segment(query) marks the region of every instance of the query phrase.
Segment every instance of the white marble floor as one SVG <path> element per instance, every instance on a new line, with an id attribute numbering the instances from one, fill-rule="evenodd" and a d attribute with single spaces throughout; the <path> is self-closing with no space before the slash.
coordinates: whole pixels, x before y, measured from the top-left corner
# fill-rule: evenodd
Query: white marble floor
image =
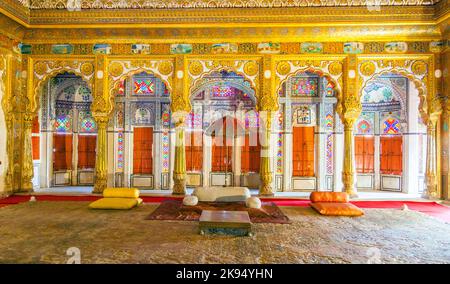
<path id="1" fill-rule="evenodd" d="M 422 199 L 420 195 L 416 194 L 410 194 L 394 192 L 372 191 L 368 191 L 364 192 L 359 192 L 357 198 L 354 198 L 354 200 L 407 200 L 426 201 L 426 199 Z M 44 194 L 67 195 L 88 195 L 92 194 L 92 187 L 83 187 L 75 186 L 73 187 L 58 187 L 42 189 L 36 189 L 34 194 Z M 295 198 L 308 199 L 310 192 L 303 192 L 298 191 L 294 192 L 279 192 L 275 193 L 275 198 Z M 158 196 L 171 195 L 172 192 L 169 190 L 141 190 L 141 195 L 148 196 Z M 258 195 L 258 190 L 251 190 L 252 195 Z M 188 188 L 186 193 L 191 194 L 193 190 L 192 188 Z"/>

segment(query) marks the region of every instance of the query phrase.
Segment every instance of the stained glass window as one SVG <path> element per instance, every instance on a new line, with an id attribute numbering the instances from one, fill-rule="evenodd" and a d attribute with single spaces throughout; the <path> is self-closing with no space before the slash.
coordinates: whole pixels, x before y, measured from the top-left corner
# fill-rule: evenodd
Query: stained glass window
<path id="1" fill-rule="evenodd" d="M 161 107 L 161 122 L 163 127 L 165 128 L 169 128 L 170 126 L 170 105 L 168 104 L 162 104 Z"/>
<path id="2" fill-rule="evenodd" d="M 134 79 L 134 93 L 137 95 L 150 95 L 154 94 L 155 90 L 155 84 L 153 80 L 149 79 Z"/>
<path id="3" fill-rule="evenodd" d="M 212 87 L 212 96 L 215 97 L 232 97 L 234 94 L 233 89 L 229 86 L 224 85 L 220 84 L 222 85 L 217 85 Z"/>
<path id="4" fill-rule="evenodd" d="M 296 111 L 296 120 L 297 124 L 310 124 L 311 122 L 311 111 L 309 107 L 307 106 L 300 106 Z"/>
<path id="5" fill-rule="evenodd" d="M 331 133 L 327 135 L 326 140 L 326 166 L 327 174 L 333 174 L 333 141 L 334 143 L 333 134 Z"/>
<path id="6" fill-rule="evenodd" d="M 394 118 L 387 118 L 384 122 L 384 128 L 383 133 L 386 134 L 398 134 L 400 130 L 400 124 L 398 120 Z"/>
<path id="7" fill-rule="evenodd" d="M 334 86 L 331 82 L 327 82 L 325 89 L 326 95 L 327 97 L 331 97 L 334 96 Z"/>
<path id="8" fill-rule="evenodd" d="M 357 133 L 360 134 L 369 134 L 371 131 L 371 124 L 366 120 L 362 120 L 358 123 L 357 128 Z"/>
<path id="9" fill-rule="evenodd" d="M 325 127 L 328 129 L 332 129 L 334 124 L 334 119 L 332 114 L 331 113 L 327 113 L 329 114 L 326 114 L 325 121 Z"/>
<path id="10" fill-rule="evenodd" d="M 123 130 L 119 130 L 118 133 L 118 140 L 117 163 L 117 167 L 120 172 L 122 172 L 124 167 L 124 135 Z"/>
<path id="11" fill-rule="evenodd" d="M 55 124 L 55 128 L 56 132 L 64 133 L 69 132 L 70 132 L 71 126 L 71 119 L 70 115 L 66 115 L 64 114 L 56 117 Z"/>
<path id="12" fill-rule="evenodd" d="M 291 95 L 294 96 L 317 96 L 317 94 L 318 78 L 304 77 L 296 77 L 292 79 L 291 91 Z"/>
<path id="13" fill-rule="evenodd" d="M 81 126 L 81 132 L 90 133 L 95 132 L 96 128 L 96 124 L 94 119 L 91 117 L 84 117 L 86 118 L 82 119 L 80 126 Z"/>
<path id="14" fill-rule="evenodd" d="M 169 146 L 169 133 L 168 131 L 164 131 L 162 134 L 162 161 L 163 159 L 162 166 L 162 172 L 166 173 L 169 172 L 169 161 L 170 157 L 169 152 L 170 147 Z"/>
<path id="15" fill-rule="evenodd" d="M 283 115 L 284 115 L 282 111 L 279 111 L 278 114 L 278 121 L 279 131 L 277 139 L 277 172 L 278 174 L 282 174 L 283 172 L 283 132 L 282 134 L 283 126 Z"/>

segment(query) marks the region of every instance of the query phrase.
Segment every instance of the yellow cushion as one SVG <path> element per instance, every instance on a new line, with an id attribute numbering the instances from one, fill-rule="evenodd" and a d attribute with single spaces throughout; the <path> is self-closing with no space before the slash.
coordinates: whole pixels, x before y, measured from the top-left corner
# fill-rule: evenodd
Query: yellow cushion
<path id="1" fill-rule="evenodd" d="M 108 198 L 138 198 L 139 196 L 139 190 L 135 188 L 108 188 L 103 191 L 103 197 Z"/>
<path id="2" fill-rule="evenodd" d="M 312 203 L 319 202 L 329 202 L 346 203 L 349 201 L 348 194 L 345 192 L 312 192 L 310 195 L 310 199 Z"/>
<path id="3" fill-rule="evenodd" d="M 103 198 L 89 204 L 89 208 L 94 209 L 130 209 L 138 205 L 138 199 L 130 198 Z"/>
<path id="4" fill-rule="evenodd" d="M 334 216 L 359 216 L 364 215 L 364 211 L 356 206 L 350 203 L 338 203 L 322 202 L 318 202 L 316 203 L 311 203 L 311 206 L 321 214 L 323 215 Z"/>

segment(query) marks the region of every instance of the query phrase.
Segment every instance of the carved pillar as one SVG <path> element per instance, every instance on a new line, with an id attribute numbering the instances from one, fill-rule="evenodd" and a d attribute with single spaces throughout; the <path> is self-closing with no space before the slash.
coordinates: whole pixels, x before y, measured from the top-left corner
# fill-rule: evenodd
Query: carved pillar
<path id="1" fill-rule="evenodd" d="M 107 115 L 101 116 L 94 115 L 95 121 L 96 121 L 98 134 L 97 135 L 96 160 L 95 167 L 95 175 L 94 188 L 93 193 L 102 193 L 107 186 L 107 131 L 108 119 Z"/>
<path id="2" fill-rule="evenodd" d="M 355 163 L 354 154 L 353 131 L 355 119 L 353 118 L 344 119 L 344 158 L 343 167 L 342 178 L 344 189 L 344 191 L 352 197 L 357 197 L 357 191 L 355 185 Z"/>
<path id="3" fill-rule="evenodd" d="M 174 164 L 173 179 L 174 181 L 173 194 L 177 194 L 184 195 L 186 192 L 186 169 L 185 146 L 185 116 L 180 115 L 175 122 L 175 130 L 176 134 L 175 147 L 175 155 Z"/>
<path id="4" fill-rule="evenodd" d="M 272 172 L 270 164 L 270 153 L 271 119 L 272 115 L 270 110 L 266 112 L 266 118 L 262 120 L 264 123 L 261 147 L 260 173 L 261 183 L 259 191 L 259 195 L 274 195 L 273 189 L 271 184 L 272 182 Z"/>
<path id="5" fill-rule="evenodd" d="M 23 148 L 22 159 L 21 183 L 20 192 L 33 192 L 33 187 L 32 180 L 34 176 L 33 168 L 32 147 L 32 138 L 31 140 L 32 132 L 32 128 L 34 115 L 31 113 L 24 113 L 23 116 L 23 145 L 22 150 Z"/>
<path id="6" fill-rule="evenodd" d="M 5 181 L 5 191 L 7 195 L 8 195 L 13 192 L 13 178 L 14 170 L 13 153 L 14 145 L 13 136 L 14 138 L 13 131 L 13 117 L 11 114 L 7 114 L 6 116 L 5 114 L 6 131 L 7 135 L 6 143 L 7 157 L 7 166 L 4 183 Z"/>
<path id="7" fill-rule="evenodd" d="M 429 198 L 434 199 L 439 198 L 439 194 L 437 188 L 437 167 L 436 144 L 436 133 L 437 117 L 433 117 L 428 120 L 427 126 L 427 145 L 426 168 L 426 188 L 423 193 L 423 198 Z"/>

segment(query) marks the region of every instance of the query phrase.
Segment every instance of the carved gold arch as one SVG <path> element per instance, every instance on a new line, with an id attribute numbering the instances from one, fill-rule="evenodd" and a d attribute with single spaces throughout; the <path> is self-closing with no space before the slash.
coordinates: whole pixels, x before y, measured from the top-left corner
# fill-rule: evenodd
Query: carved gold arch
<path id="1" fill-rule="evenodd" d="M 171 101 L 173 94 L 172 79 L 174 71 L 174 63 L 173 59 L 162 59 L 160 60 L 152 60 L 148 61 L 138 60 L 111 60 L 109 63 L 109 95 L 109 99 L 111 107 L 109 113 L 112 114 L 114 107 L 114 99 L 120 85 L 120 82 L 137 74 L 145 72 L 154 76 L 161 80 L 165 85 L 169 92 Z"/>
<path id="2" fill-rule="evenodd" d="M 31 70 L 33 74 L 30 86 L 31 84 L 31 95 L 29 95 L 29 111 L 33 113 L 37 112 L 39 108 L 39 104 L 38 102 L 42 92 L 42 86 L 51 78 L 59 74 L 68 73 L 76 75 L 82 78 L 82 80 L 86 82 L 92 93 L 94 93 L 94 61 L 89 60 L 85 61 L 75 60 L 32 60 L 30 59 L 32 66 Z M 95 97 L 93 94 L 93 99 L 95 102 Z"/>
<path id="3" fill-rule="evenodd" d="M 278 95 L 283 83 L 287 82 L 288 79 L 301 73 L 308 72 L 313 73 L 325 78 L 334 85 L 333 89 L 335 92 L 335 97 L 337 98 L 336 111 L 340 116 L 342 111 L 343 89 L 343 57 L 342 59 L 332 60 L 323 59 L 309 60 L 278 60 L 276 63 L 276 75 L 275 79 L 276 87 L 276 94 Z"/>
<path id="4" fill-rule="evenodd" d="M 394 74 L 404 77 L 413 82 L 419 97 L 419 112 L 424 122 L 427 122 L 429 117 L 429 102 L 433 100 L 434 93 L 432 84 L 433 80 L 433 72 L 429 70 L 433 67 L 429 58 L 394 58 L 390 59 L 377 59 L 379 60 L 367 59 L 358 63 L 359 75 L 359 88 L 358 95 L 360 100 L 364 90 L 370 82 L 379 77 L 386 74 Z"/>
<path id="5" fill-rule="evenodd" d="M 260 94 L 260 86 L 259 88 L 260 78 L 261 58 L 249 59 L 239 59 L 223 58 L 221 59 L 212 60 L 202 59 L 192 59 L 188 61 L 188 81 L 186 90 L 189 97 L 191 96 L 191 92 L 202 84 L 205 77 L 215 72 L 226 71 L 231 71 L 243 77 L 245 81 L 250 82 L 250 88 L 255 92 L 256 105 L 258 105 Z"/>

